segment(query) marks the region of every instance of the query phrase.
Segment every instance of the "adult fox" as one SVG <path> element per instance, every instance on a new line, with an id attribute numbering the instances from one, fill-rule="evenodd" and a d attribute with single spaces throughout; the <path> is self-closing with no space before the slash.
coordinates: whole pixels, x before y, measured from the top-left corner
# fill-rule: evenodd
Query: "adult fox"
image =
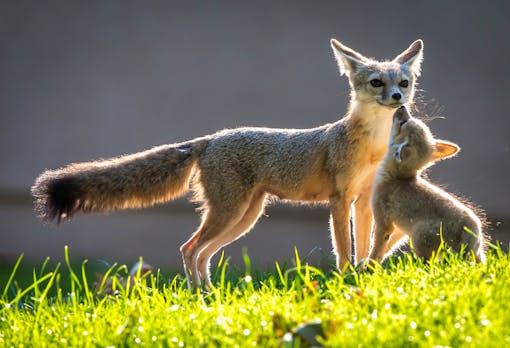
<path id="1" fill-rule="evenodd" d="M 423 55 L 423 41 L 417 40 L 393 60 L 381 62 L 369 59 L 332 38 L 331 45 L 341 73 L 348 76 L 351 89 L 351 101 L 346 116 L 337 122 L 309 129 L 238 128 L 225 130 L 185 142 L 161 146 L 142 152 L 105 160 L 71 164 L 58 170 L 47 170 L 38 177 L 32 189 L 38 214 L 43 220 L 68 219 L 76 212 L 105 212 L 120 209 L 144 207 L 178 198 L 191 189 L 194 193 L 194 199 L 202 204 L 202 221 L 200 227 L 181 248 L 186 276 L 190 287 L 199 286 L 203 280 L 210 286 L 209 261 L 217 251 L 249 231 L 262 213 L 268 197 L 275 196 L 283 200 L 329 203 L 331 211 L 331 234 L 338 267 L 341 271 L 352 258 L 350 225 L 351 209 L 353 203 L 356 249 L 356 262 L 368 255 L 372 222 L 372 216 L 369 201 L 377 166 L 386 151 L 395 108 L 413 101 L 415 80 L 420 74 L 420 67 Z"/>

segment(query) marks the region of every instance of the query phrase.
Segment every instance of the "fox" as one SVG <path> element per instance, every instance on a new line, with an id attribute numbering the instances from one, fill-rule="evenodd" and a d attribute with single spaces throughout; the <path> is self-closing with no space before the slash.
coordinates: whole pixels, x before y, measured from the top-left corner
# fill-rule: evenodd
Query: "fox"
<path id="1" fill-rule="evenodd" d="M 430 130 L 422 121 L 410 115 L 405 106 L 401 106 L 394 114 L 388 149 L 377 171 L 371 202 L 375 223 L 372 246 L 368 259 L 372 261 L 380 262 L 406 238 L 410 237 L 413 248 L 417 256 L 428 261 L 434 252 L 437 252 L 442 242 L 452 250 L 458 252 L 462 251 L 466 255 L 472 252 L 477 262 L 485 262 L 483 224 L 477 213 L 458 199 L 423 177 L 422 172 L 438 161 L 455 156 L 461 148 L 456 144 L 448 141 L 435 139 Z"/>
<path id="2" fill-rule="evenodd" d="M 329 204 L 331 239 L 338 269 L 343 270 L 352 261 L 351 232 L 351 205 L 353 212 L 354 238 L 357 258 L 367 257 L 373 218 L 369 202 L 376 169 L 386 150 L 391 127 L 393 111 L 401 105 L 413 105 L 416 79 L 420 76 L 423 56 L 423 40 L 417 40 L 392 60 L 378 61 L 366 57 L 332 38 L 330 42 L 341 75 L 348 76 L 350 88 L 350 100 L 347 112 L 343 118 L 335 122 L 308 129 L 279 129 L 256 127 L 226 129 L 188 141 L 158 146 L 145 151 L 113 158 L 80 163 L 73 163 L 56 170 L 46 170 L 36 179 L 31 191 L 35 199 L 35 211 L 44 222 L 68 220 L 77 212 L 108 212 L 121 209 L 146 207 L 176 199 L 191 191 L 190 200 L 199 204 L 201 222 L 198 228 L 180 248 L 188 286 L 192 288 L 211 284 L 209 269 L 210 258 L 223 247 L 233 242 L 251 230 L 271 199 L 298 202 L 305 204 Z"/>

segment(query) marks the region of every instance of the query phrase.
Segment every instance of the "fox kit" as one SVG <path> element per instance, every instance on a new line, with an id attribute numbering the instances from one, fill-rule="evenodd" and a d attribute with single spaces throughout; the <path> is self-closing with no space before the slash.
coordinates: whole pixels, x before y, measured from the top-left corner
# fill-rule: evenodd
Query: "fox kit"
<path id="1" fill-rule="evenodd" d="M 369 259 L 380 262 L 389 251 L 407 234 L 411 238 L 413 246 L 418 256 L 427 259 L 439 248 L 442 238 L 446 245 L 456 251 L 460 251 L 463 244 L 466 252 L 474 251 L 476 261 L 484 261 L 482 223 L 475 213 L 457 199 L 420 176 L 421 171 L 436 161 L 453 156 L 460 150 L 456 144 L 440 140 L 435 140 L 426 125 L 419 120 L 410 116 L 404 106 L 395 112 L 388 150 L 378 170 L 373 190 L 372 207 L 375 220 L 374 240 Z M 405 233 L 394 232 L 395 226 Z M 469 229 L 472 233 L 466 232 L 465 228 Z"/>
<path id="2" fill-rule="evenodd" d="M 348 76 L 351 89 L 351 99 L 347 115 L 337 122 L 310 129 L 243 128 L 226 130 L 185 142 L 161 146 L 142 152 L 111 159 L 69 165 L 60 169 L 46 171 L 39 176 L 32 188 L 37 211 L 43 220 L 68 219 L 76 212 L 104 212 L 119 209 L 144 207 L 178 198 L 191 188 L 195 200 L 201 203 L 202 217 L 201 225 L 188 241 L 181 246 L 184 267 L 189 286 L 199 286 L 203 280 L 209 286 L 209 260 L 219 249 L 237 239 L 251 229 L 263 211 L 269 196 L 292 201 L 329 203 L 331 211 L 331 233 L 338 266 L 341 270 L 351 259 L 350 213 L 353 202 L 356 248 L 356 256 L 360 258 L 368 256 L 372 220 L 369 199 L 376 169 L 386 150 L 394 108 L 413 102 L 415 80 L 420 74 L 423 46 L 422 40 L 417 40 L 393 60 L 382 62 L 371 60 L 333 39 L 331 45 L 341 73 Z"/>

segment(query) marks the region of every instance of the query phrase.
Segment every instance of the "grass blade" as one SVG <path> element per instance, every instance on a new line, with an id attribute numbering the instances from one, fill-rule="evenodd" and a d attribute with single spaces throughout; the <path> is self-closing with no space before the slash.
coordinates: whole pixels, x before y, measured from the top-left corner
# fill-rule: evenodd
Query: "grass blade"
<path id="1" fill-rule="evenodd" d="M 4 288 L 4 290 L 2 294 L 2 299 L 6 301 L 6 296 L 12 282 L 16 273 L 23 258 L 24 254 L 22 253 L 18 258 L 15 264 L 7 282 Z"/>

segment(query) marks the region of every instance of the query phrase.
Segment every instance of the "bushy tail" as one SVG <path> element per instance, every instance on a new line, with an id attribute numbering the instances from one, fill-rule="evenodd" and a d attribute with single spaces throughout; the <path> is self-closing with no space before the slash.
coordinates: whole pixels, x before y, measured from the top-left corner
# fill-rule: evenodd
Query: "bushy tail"
<path id="1" fill-rule="evenodd" d="M 209 141 L 207 138 L 199 138 L 188 142 L 177 144 L 159 146 L 143 152 L 110 159 L 83 163 L 77 163 L 55 170 L 48 170 L 42 173 L 36 180 L 31 190 L 35 200 L 35 209 L 41 219 L 46 221 L 68 219 L 76 212 L 104 212 L 120 209 L 144 207 L 178 198 L 188 190 L 188 183 L 193 173 L 198 156 L 206 147 Z"/>

